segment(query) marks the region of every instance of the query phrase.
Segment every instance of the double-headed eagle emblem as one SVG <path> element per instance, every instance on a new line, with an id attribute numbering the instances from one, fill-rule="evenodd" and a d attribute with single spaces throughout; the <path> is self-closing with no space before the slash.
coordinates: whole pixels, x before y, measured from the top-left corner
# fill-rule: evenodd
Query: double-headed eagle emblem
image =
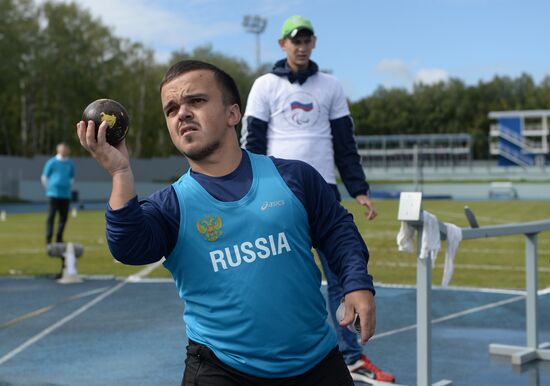
<path id="1" fill-rule="evenodd" d="M 220 216 L 216 215 L 206 215 L 196 223 L 197 230 L 203 237 L 207 241 L 213 242 L 217 240 L 223 233 L 221 230 L 222 226 L 222 220 Z"/>

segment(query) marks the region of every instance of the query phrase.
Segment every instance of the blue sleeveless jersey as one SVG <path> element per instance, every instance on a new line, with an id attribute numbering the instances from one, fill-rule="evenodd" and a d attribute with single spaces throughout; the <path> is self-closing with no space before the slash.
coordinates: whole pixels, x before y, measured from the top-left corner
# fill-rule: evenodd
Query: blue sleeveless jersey
<path id="1" fill-rule="evenodd" d="M 324 299 L 320 291 L 321 275 L 313 259 L 307 214 L 303 206 L 283 180 L 270 158 L 249 153 L 252 166 L 253 181 L 250 190 L 242 199 L 232 202 L 222 202 L 211 196 L 188 172 L 173 184 L 181 210 L 180 229 L 176 246 L 163 265 L 173 274 L 181 298 L 185 301 L 184 318 L 188 338 L 209 347 L 222 362 L 245 373 L 260 377 L 271 378 L 294 376 L 305 372 L 318 363 L 336 346 L 336 338 L 326 319 L 327 315 Z"/>

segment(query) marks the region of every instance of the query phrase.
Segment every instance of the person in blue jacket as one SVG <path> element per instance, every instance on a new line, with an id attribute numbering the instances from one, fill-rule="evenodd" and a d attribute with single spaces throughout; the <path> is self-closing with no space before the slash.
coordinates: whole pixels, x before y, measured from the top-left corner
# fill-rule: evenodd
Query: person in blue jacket
<path id="1" fill-rule="evenodd" d="M 106 214 L 107 241 L 111 252 L 116 259 L 126 264 L 138 265 L 152 263 L 165 257 L 164 266 L 171 272 L 180 296 L 185 304 L 183 317 L 189 342 L 182 385 L 234 386 L 253 385 L 352 386 L 353 382 L 337 346 L 336 338 L 327 321 L 326 305 L 320 290 L 321 276 L 311 252 L 312 246 L 325 252 L 332 270 L 339 277 L 345 290 L 345 315 L 340 324 L 349 325 L 358 314 L 360 322 L 360 340 L 365 343 L 375 332 L 375 309 L 373 281 L 367 270 L 368 250 L 349 213 L 341 206 L 321 176 L 311 166 L 299 161 L 290 161 L 250 153 L 240 148 L 235 128 L 241 118 L 241 101 L 234 80 L 222 70 L 206 62 L 184 60 L 170 66 L 161 83 L 161 102 L 170 137 L 175 146 L 188 160 L 190 167 L 175 183 L 139 202 L 134 189 L 134 178 L 125 141 L 113 148 L 105 140 L 106 122 L 100 125 L 96 139 L 94 121 L 77 123 L 77 133 L 82 145 L 112 177 L 112 189 Z"/>
<path id="2" fill-rule="evenodd" d="M 319 71 L 318 65 L 310 57 L 317 41 L 311 21 L 301 16 L 291 16 L 284 22 L 278 43 L 287 57 L 276 62 L 271 72 L 260 77 L 255 81 L 250 91 L 244 116 L 241 140 L 243 147 L 255 153 L 271 155 L 280 158 L 302 160 L 315 168 L 330 186 L 338 201 L 341 197 L 336 184 L 335 164 L 350 196 L 367 209 L 366 218 L 372 221 L 377 215 L 376 209 L 368 194 L 369 190 L 355 142 L 353 122 L 342 86 L 334 76 Z M 395 376 L 376 367 L 363 353 L 363 349 L 357 342 L 356 335 L 347 329 L 336 327 L 339 346 L 354 380 L 368 382 L 372 380 L 394 382 Z M 324 252 L 317 250 L 326 277 L 330 311 L 335 326 L 337 327 L 336 312 L 344 293 L 336 275 L 331 272 Z"/>
<path id="3" fill-rule="evenodd" d="M 41 181 L 46 190 L 46 195 L 49 201 L 49 206 L 46 224 L 46 244 L 51 244 L 54 231 L 54 223 L 56 214 L 59 214 L 58 224 L 55 236 L 55 242 L 63 242 L 63 237 L 64 231 L 67 221 L 71 195 L 71 189 L 74 182 L 75 170 L 73 162 L 69 157 L 70 149 L 66 143 L 62 142 L 56 146 L 56 155 L 50 159 L 45 163 L 41 177 Z"/>

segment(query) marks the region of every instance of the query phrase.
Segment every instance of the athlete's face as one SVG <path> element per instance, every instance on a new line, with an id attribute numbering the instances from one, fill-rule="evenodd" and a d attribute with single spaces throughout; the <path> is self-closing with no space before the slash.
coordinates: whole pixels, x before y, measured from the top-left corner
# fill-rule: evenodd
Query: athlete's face
<path id="1" fill-rule="evenodd" d="M 56 148 L 57 154 L 65 158 L 69 156 L 70 150 L 68 146 L 64 144 L 58 144 Z"/>
<path id="2" fill-rule="evenodd" d="M 287 61 L 291 69 L 295 71 L 307 69 L 312 51 L 315 47 L 316 41 L 316 37 L 310 33 L 304 33 L 300 32 L 293 38 L 280 39 L 279 44 L 283 51 L 285 51 L 287 55 Z"/>
<path id="3" fill-rule="evenodd" d="M 161 94 L 162 107 L 171 139 L 177 149 L 190 159 L 196 161 L 204 160 L 217 151 L 230 141 L 235 139 L 230 135 L 240 118 L 240 111 L 238 105 L 226 105 L 220 87 L 214 77 L 214 73 L 208 70 L 195 70 L 183 74 L 167 83 L 162 87 Z"/>

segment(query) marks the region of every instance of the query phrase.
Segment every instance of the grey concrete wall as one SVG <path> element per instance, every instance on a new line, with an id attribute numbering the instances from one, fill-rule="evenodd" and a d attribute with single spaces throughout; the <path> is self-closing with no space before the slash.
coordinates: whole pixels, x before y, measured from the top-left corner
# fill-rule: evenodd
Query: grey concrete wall
<path id="1" fill-rule="evenodd" d="M 466 200 L 485 200 L 490 198 L 491 183 L 487 182 L 485 183 L 448 183 L 442 184 L 434 183 L 422 184 L 421 191 L 427 195 L 450 195 L 453 199 Z M 550 200 L 550 183 L 514 183 L 513 188 L 517 191 L 518 199 L 527 200 Z M 371 191 L 376 192 L 392 192 L 415 191 L 415 185 L 411 184 L 371 184 Z"/>
<path id="2" fill-rule="evenodd" d="M 40 183 L 40 178 L 45 162 L 52 156 L 36 156 L 31 158 L 0 156 L 0 195 L 18 198 L 22 200 L 33 201 L 45 201 L 44 189 Z M 184 156 L 173 156 L 166 158 L 138 159 L 131 159 L 132 169 L 135 175 L 136 191 L 140 197 L 144 197 L 168 185 L 188 170 L 188 164 Z M 87 201 L 101 201 L 108 199 L 111 189 L 111 179 L 107 172 L 101 168 L 93 158 L 87 157 L 72 157 L 76 172 L 74 190 L 78 190 L 80 200 Z"/>
<path id="3" fill-rule="evenodd" d="M 79 201 L 103 201 L 107 202 L 111 191 L 111 181 L 80 181 L 76 180 L 73 188 L 79 192 Z M 32 181 L 24 180 L 19 182 L 19 192 L 18 197 L 23 200 L 37 202 L 47 201 L 44 189 L 39 181 Z M 148 196 L 154 192 L 167 186 L 171 183 L 135 182 L 136 193 L 140 199 Z"/>
<path id="4" fill-rule="evenodd" d="M 173 156 L 165 158 L 137 159 L 131 159 L 132 168 L 136 182 L 167 181 L 181 176 L 188 168 L 188 164 L 186 160 L 183 156 Z M 35 180 L 39 181 L 45 162 L 52 156 L 36 156 L 31 158 L 0 156 L 0 179 L 15 178 L 21 180 Z M 76 171 L 76 181 L 110 181 L 110 177 L 97 163 L 92 157 L 72 157 Z"/>
<path id="5" fill-rule="evenodd" d="M 435 181 L 423 185 L 422 189 L 425 194 L 434 195 L 450 195 L 456 199 L 488 199 L 491 181 L 506 179 L 521 181 L 541 181 L 540 183 L 514 182 L 514 186 L 518 193 L 520 199 L 550 200 L 550 168 L 543 169 L 539 168 L 526 169 L 518 168 L 500 168 L 486 164 L 470 168 L 424 168 L 422 175 L 423 181 Z M 40 176 L 44 164 L 51 156 L 37 156 L 30 158 L 0 156 L 0 195 L 6 195 L 30 201 L 45 201 L 44 190 L 40 183 Z M 168 185 L 187 170 L 188 164 L 183 156 L 174 156 L 169 158 L 135 159 L 131 160 L 136 182 L 136 190 L 139 197 L 144 197 Z M 76 175 L 74 189 L 79 191 L 79 198 L 83 201 L 106 201 L 110 195 L 111 184 L 109 175 L 91 157 L 74 157 Z M 378 169 L 366 168 L 367 180 L 413 180 L 415 172 L 412 168 Z M 414 191 L 415 187 L 413 183 L 388 183 L 386 184 L 371 184 L 371 190 L 396 192 L 405 191 Z M 436 179 L 455 180 L 479 180 L 479 183 L 437 183 Z"/>
<path id="6" fill-rule="evenodd" d="M 409 180 L 413 180 L 416 178 L 421 178 L 427 181 L 456 180 L 472 180 L 489 181 L 500 180 L 523 181 L 550 181 L 550 167 L 532 167 L 528 168 L 516 167 L 500 167 L 491 162 L 483 161 L 472 162 L 472 167 L 465 166 L 455 167 L 448 166 L 442 167 L 424 167 L 420 170 L 413 167 L 390 167 L 386 168 L 380 167 L 365 167 L 365 172 L 368 180 L 382 180 L 386 181 Z"/>

